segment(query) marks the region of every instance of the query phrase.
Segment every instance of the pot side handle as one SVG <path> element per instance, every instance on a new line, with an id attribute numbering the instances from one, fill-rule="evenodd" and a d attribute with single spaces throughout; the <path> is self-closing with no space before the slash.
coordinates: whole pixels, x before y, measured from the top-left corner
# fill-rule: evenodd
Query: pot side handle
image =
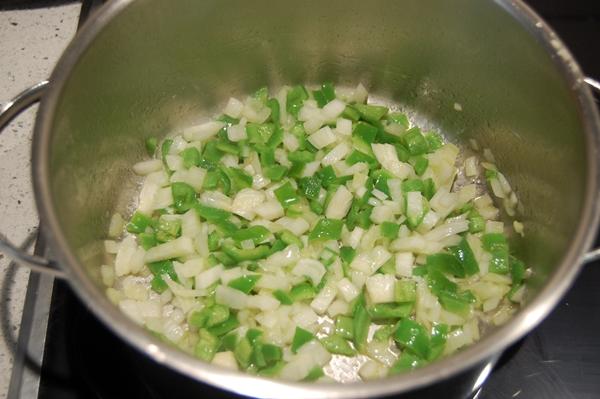
<path id="1" fill-rule="evenodd" d="M 585 264 L 592 262 L 600 258 L 600 248 L 596 248 L 584 254 L 581 259 L 581 262 Z M 590 77 L 585 77 L 583 81 L 600 95 L 600 81 Z"/>
<path id="2" fill-rule="evenodd" d="M 20 248 L 11 243 L 1 232 L 0 234 L 0 251 L 10 257 L 16 260 L 18 264 L 28 267 L 33 271 L 44 273 L 60 278 L 66 277 L 63 271 L 57 268 L 56 262 L 34 255 L 30 255 Z M 39 102 L 49 83 L 48 81 L 42 81 L 27 89 L 19 94 L 6 104 L 0 108 L 0 135 L 7 126 L 13 119 L 30 106 Z"/>

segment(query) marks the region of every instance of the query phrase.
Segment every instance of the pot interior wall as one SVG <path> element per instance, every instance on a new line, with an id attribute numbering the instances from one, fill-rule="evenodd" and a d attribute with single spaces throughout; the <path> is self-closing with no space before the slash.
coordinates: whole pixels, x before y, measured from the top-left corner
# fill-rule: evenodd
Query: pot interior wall
<path id="1" fill-rule="evenodd" d="M 127 213 L 139 181 L 129 172 L 131 165 L 145 157 L 143 139 L 152 136 L 161 137 L 176 129 L 201 120 L 232 96 L 241 97 L 262 86 L 277 87 L 285 84 L 331 82 L 344 85 L 364 84 L 371 92 L 406 106 L 435 122 L 456 143 L 475 137 L 482 146 L 491 148 L 500 167 L 509 178 L 522 203 L 527 236 L 518 243 L 521 256 L 537 271 L 531 287 L 533 293 L 553 270 L 569 246 L 581 214 L 587 171 L 583 129 L 575 98 L 551 58 L 534 38 L 495 2 L 478 0 L 326 1 L 291 2 L 215 0 L 135 1 L 111 22 L 82 55 L 63 88 L 53 121 L 49 165 L 53 204 L 68 242 L 91 276 L 97 280 L 102 257 L 102 244 L 112 212 Z M 454 110 L 454 103 L 462 105 L 462 113 Z"/>

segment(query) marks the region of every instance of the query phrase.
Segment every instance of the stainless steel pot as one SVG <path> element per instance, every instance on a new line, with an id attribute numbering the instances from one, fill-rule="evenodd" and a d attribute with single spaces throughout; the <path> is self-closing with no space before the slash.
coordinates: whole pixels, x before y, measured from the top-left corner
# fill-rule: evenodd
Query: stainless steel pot
<path id="1" fill-rule="evenodd" d="M 0 122 L 3 127 L 25 105 L 42 98 L 35 127 L 33 147 L 33 180 L 40 217 L 56 259 L 51 261 L 21 254 L 14 246 L 2 241 L 0 249 L 28 264 L 66 278 L 85 304 L 112 330 L 155 361 L 205 383 L 250 396 L 298 398 L 362 398 L 404 393 L 411 397 L 429 394 L 447 397 L 466 395 L 479 387 L 502 351 L 532 329 L 549 313 L 575 278 L 593 237 L 598 219 L 598 159 L 600 123 L 593 99 L 575 60 L 547 24 L 519 1 L 490 0 L 316 1 L 292 2 L 217 0 L 116 0 L 109 3 L 85 25 L 59 61 L 49 81 L 29 90 L 3 109 Z M 344 385 L 274 381 L 216 368 L 160 342 L 119 312 L 107 299 L 99 279 L 102 245 L 111 213 L 125 210 L 136 189 L 136 178 L 129 173 L 131 165 L 142 158 L 142 138 L 165 133 L 195 121 L 233 95 L 242 95 L 264 85 L 274 87 L 287 83 L 324 81 L 346 84 L 364 83 L 373 93 L 408 106 L 435 123 L 456 143 L 475 137 L 483 146 L 492 148 L 499 166 L 509 177 L 522 202 L 527 236 L 519 242 L 519 253 L 534 270 L 526 306 L 508 323 L 487 333 L 481 341 L 448 358 L 411 373 L 378 381 Z M 462 113 L 455 110 L 454 103 L 462 104 Z"/>

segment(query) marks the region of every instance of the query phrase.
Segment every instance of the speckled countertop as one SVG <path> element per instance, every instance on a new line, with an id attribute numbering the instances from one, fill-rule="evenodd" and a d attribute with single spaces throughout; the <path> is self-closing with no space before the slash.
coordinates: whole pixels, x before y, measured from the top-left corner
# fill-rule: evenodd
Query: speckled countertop
<path id="1" fill-rule="evenodd" d="M 4 104 L 11 98 L 24 89 L 48 77 L 61 54 L 76 30 L 80 7 L 79 2 L 54 7 L 17 10 L 0 10 L 0 104 Z M 14 242 L 20 244 L 35 232 L 38 220 L 31 189 L 30 168 L 30 153 L 32 129 L 36 106 L 15 120 L 0 136 L 0 232 L 4 233 Z M 12 345 L 18 333 L 29 271 L 9 266 L 9 260 L 0 253 L 0 315 L 2 320 L 0 334 L 0 398 L 6 397 L 12 369 Z"/>

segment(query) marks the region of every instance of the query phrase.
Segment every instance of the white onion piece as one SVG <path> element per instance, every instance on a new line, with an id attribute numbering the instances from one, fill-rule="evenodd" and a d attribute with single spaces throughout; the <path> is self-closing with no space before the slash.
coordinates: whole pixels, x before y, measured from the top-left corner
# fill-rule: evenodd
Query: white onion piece
<path id="1" fill-rule="evenodd" d="M 208 139 L 216 135 L 225 125 L 225 123 L 217 121 L 212 121 L 202 124 L 198 125 L 189 127 L 180 132 L 187 141 L 203 141 Z"/>

